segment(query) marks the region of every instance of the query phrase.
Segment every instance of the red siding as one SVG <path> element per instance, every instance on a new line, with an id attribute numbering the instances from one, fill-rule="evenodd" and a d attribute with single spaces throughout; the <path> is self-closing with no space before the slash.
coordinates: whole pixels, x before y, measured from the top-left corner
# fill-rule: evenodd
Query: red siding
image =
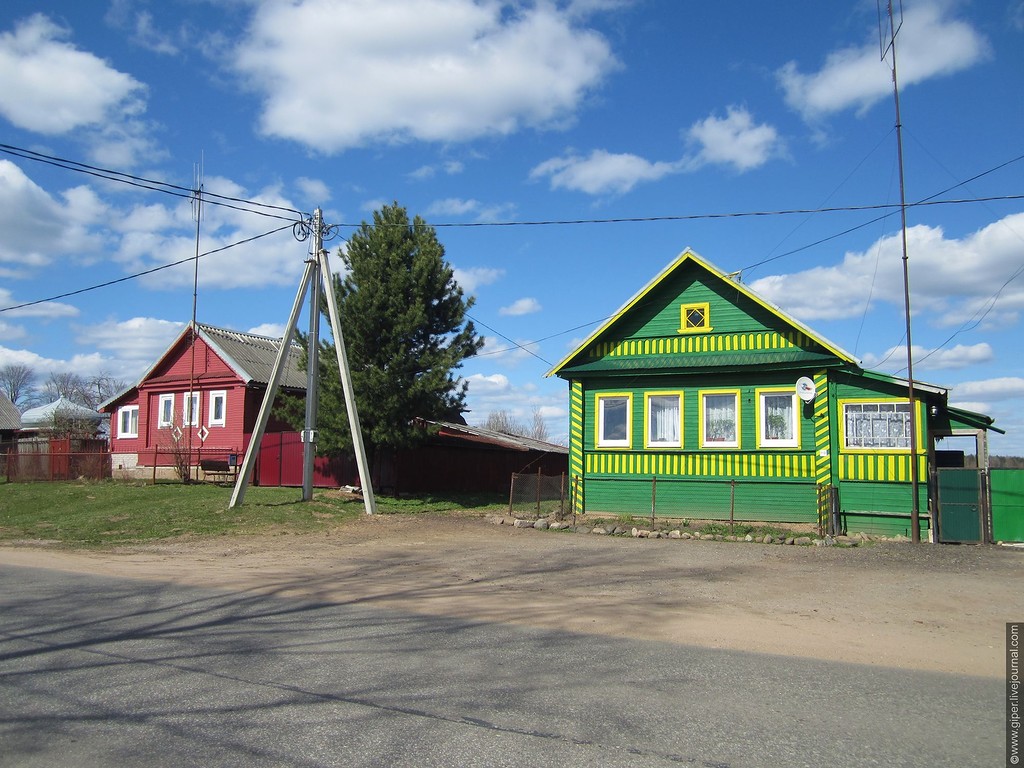
<path id="1" fill-rule="evenodd" d="M 248 442 L 263 396 L 264 388 L 248 389 L 235 372 L 200 338 L 196 338 L 194 359 L 188 337 L 184 337 L 158 363 L 134 393 L 111 405 L 111 453 L 137 453 L 141 465 L 153 465 L 155 454 L 157 465 L 172 464 L 170 454 L 174 445 L 171 429 L 159 427 L 160 395 L 173 395 L 174 423 L 184 433 L 179 445 L 190 446 L 196 457 L 192 463 L 197 463 L 200 455 L 206 454 L 220 458 L 229 453 L 241 454 Z M 118 438 L 118 411 L 122 406 L 139 404 L 139 438 Z M 226 395 L 225 422 L 223 426 L 210 424 L 210 392 L 224 391 Z M 199 393 L 197 426 L 187 428 L 183 423 L 186 393 L 190 390 Z M 200 429 L 204 425 L 208 433 L 206 441 L 200 439 Z"/>

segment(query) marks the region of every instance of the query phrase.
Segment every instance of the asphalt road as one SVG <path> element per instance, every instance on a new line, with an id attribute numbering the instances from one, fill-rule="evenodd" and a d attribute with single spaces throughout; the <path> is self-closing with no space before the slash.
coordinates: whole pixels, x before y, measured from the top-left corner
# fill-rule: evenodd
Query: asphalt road
<path id="1" fill-rule="evenodd" d="M 223 591 L 27 568 L 0 567 L 0 766 L 388 766 L 560 766 L 994 766 L 1004 761 L 1002 680 L 899 670 L 532 629 L 382 610 L 358 603 L 338 605 Z"/>

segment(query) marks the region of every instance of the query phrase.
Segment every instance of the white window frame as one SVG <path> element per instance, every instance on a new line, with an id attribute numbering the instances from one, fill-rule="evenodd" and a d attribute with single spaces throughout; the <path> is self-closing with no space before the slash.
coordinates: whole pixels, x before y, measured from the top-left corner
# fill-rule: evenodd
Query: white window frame
<path id="1" fill-rule="evenodd" d="M 911 406 L 908 400 L 890 400 L 880 399 L 874 400 L 859 399 L 840 401 L 842 416 L 842 445 L 844 451 L 855 452 L 885 451 L 890 452 L 906 452 L 910 451 Z M 855 437 L 851 433 L 849 416 L 851 405 L 862 409 L 866 406 L 879 406 L 877 421 L 882 421 L 881 414 L 902 414 L 902 420 L 905 426 L 903 435 L 892 438 L 888 436 L 860 435 Z M 905 442 L 905 445 L 865 445 L 864 442 L 876 442 L 888 439 Z M 883 405 L 886 410 L 882 410 Z"/>
<path id="2" fill-rule="evenodd" d="M 208 426 L 226 426 L 226 421 L 227 391 L 223 390 L 209 392 Z M 216 402 L 220 400 L 220 407 L 221 415 L 219 419 L 215 417 L 216 411 Z"/>
<path id="3" fill-rule="evenodd" d="M 645 420 L 646 438 L 645 445 L 649 448 L 681 448 L 683 444 L 683 393 L 678 391 L 654 391 L 645 393 Z M 676 399 L 678 420 L 677 431 L 677 440 L 658 440 L 654 439 L 655 430 L 652 421 L 654 414 L 651 401 L 656 398 L 672 398 Z"/>
<path id="4" fill-rule="evenodd" d="M 632 395 L 628 393 L 605 393 L 596 395 L 597 425 L 597 446 L 604 448 L 630 448 L 632 437 Z M 605 437 L 605 418 L 606 402 L 625 400 L 625 430 L 626 434 L 625 439 L 614 439 Z"/>
<path id="5" fill-rule="evenodd" d="M 187 392 L 183 393 L 182 417 L 182 426 L 199 426 L 198 416 L 200 401 L 200 392 L 196 391 L 194 392 Z"/>
<path id="6" fill-rule="evenodd" d="M 758 447 L 773 448 L 790 448 L 799 447 L 800 441 L 800 421 L 799 414 L 800 402 L 797 398 L 795 389 L 790 388 L 758 390 Z M 793 437 L 782 439 L 775 439 L 767 437 L 769 433 L 767 419 L 769 415 L 766 400 L 770 397 L 789 397 L 791 401 L 791 412 L 790 430 Z"/>
<path id="7" fill-rule="evenodd" d="M 117 434 L 118 438 L 138 438 L 139 405 L 130 405 L 118 408 L 118 430 Z M 127 428 L 124 426 L 127 418 Z"/>
<path id="8" fill-rule="evenodd" d="M 158 428 L 170 428 L 173 424 L 174 400 L 174 394 L 160 394 L 158 400 Z"/>
<path id="9" fill-rule="evenodd" d="M 729 390 L 712 390 L 700 392 L 700 433 L 701 447 L 714 449 L 719 448 L 739 448 L 742 434 L 741 403 L 740 393 L 738 389 Z M 733 397 L 735 418 L 734 429 L 735 438 L 731 440 L 710 440 L 708 434 L 708 428 L 710 424 L 707 412 L 709 397 L 729 396 Z"/>

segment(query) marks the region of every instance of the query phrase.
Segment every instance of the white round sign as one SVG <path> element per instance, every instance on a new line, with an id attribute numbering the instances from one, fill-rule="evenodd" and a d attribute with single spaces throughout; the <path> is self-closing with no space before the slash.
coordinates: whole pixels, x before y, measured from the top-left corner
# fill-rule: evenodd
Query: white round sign
<path id="1" fill-rule="evenodd" d="M 807 377 L 800 377 L 796 383 L 796 392 L 799 398 L 805 402 L 810 402 L 816 397 L 816 388 L 812 380 Z"/>

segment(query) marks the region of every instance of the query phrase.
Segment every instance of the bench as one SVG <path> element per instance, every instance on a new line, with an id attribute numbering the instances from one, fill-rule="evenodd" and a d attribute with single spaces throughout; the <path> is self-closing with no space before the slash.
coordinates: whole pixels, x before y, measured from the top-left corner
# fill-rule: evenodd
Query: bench
<path id="1" fill-rule="evenodd" d="M 203 479 L 212 482 L 236 482 L 238 469 L 237 465 L 233 466 L 226 460 L 212 459 L 200 459 L 200 467 L 203 472 Z"/>

